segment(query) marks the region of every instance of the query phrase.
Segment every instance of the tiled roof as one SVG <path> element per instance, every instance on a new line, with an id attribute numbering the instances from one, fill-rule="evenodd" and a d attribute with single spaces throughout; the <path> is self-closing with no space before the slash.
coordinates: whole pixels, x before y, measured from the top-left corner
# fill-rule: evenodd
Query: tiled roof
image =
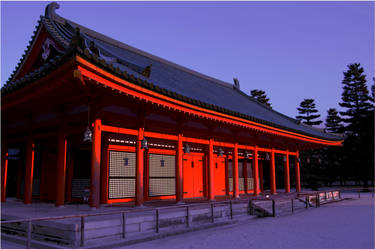
<path id="1" fill-rule="evenodd" d="M 54 10 L 59 6 L 55 3 L 50 3 L 46 9 L 46 15 L 40 19 L 51 34 L 63 47 L 67 48 L 74 35 L 78 27 L 86 48 L 82 56 L 110 72 L 142 86 L 169 96 L 199 106 L 246 119 L 314 137 L 337 141 L 344 139 L 336 135 L 323 132 L 315 128 L 300 124 L 294 119 L 286 116 L 274 110 L 252 98 L 230 84 L 213 78 L 183 67 L 112 39 L 73 22 L 57 15 Z M 9 91 L 8 87 L 14 89 L 13 84 L 18 84 L 15 82 L 9 82 L 2 91 L 3 95 Z M 89 48 L 92 41 L 99 52 L 99 56 L 95 55 Z M 144 73 L 148 67 L 149 74 Z"/>

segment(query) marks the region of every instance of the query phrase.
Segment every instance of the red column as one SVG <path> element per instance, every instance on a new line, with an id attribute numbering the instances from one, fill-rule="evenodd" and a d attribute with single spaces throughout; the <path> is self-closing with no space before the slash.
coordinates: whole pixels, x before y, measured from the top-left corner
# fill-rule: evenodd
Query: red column
<path id="1" fill-rule="evenodd" d="M 65 198 L 67 202 L 71 202 L 72 196 L 71 197 L 72 189 L 72 182 L 74 171 L 74 159 L 70 159 L 67 165 L 67 172 L 66 183 L 66 187 Z"/>
<path id="2" fill-rule="evenodd" d="M 105 204 L 108 203 L 108 159 L 108 146 L 106 141 L 106 144 L 102 147 L 101 162 L 101 201 L 100 199 L 101 204 Z"/>
<path id="3" fill-rule="evenodd" d="M 263 179 L 263 162 L 262 160 L 258 162 L 259 169 L 260 179 L 260 191 L 263 192 L 264 192 Z"/>
<path id="4" fill-rule="evenodd" d="M 244 184 L 244 188 L 246 195 L 248 192 L 248 176 L 247 167 L 248 169 L 247 165 L 247 161 L 246 154 L 243 161 L 243 168 Z"/>
<path id="5" fill-rule="evenodd" d="M 300 169 L 299 156 L 299 152 L 297 151 L 295 159 L 295 167 L 296 183 L 296 192 L 300 192 L 301 191 L 300 178 Z"/>
<path id="6" fill-rule="evenodd" d="M 65 189 L 66 167 L 66 163 L 67 143 L 66 134 L 62 131 L 60 131 L 58 135 L 58 151 L 57 160 L 56 181 L 56 196 L 55 205 L 58 206 L 64 205 L 65 199 Z"/>
<path id="7" fill-rule="evenodd" d="M 144 190 L 143 192 L 144 184 L 143 182 L 144 178 L 144 149 L 141 148 L 141 141 L 143 140 L 144 136 L 144 129 L 143 127 L 138 129 L 138 138 L 136 152 L 136 159 L 137 157 L 136 168 L 136 206 L 142 206 L 144 202 Z"/>
<path id="8" fill-rule="evenodd" d="M 17 171 L 16 188 L 16 198 L 21 199 L 21 185 L 23 173 L 22 160 L 20 159 L 18 160 Z"/>
<path id="9" fill-rule="evenodd" d="M 256 145 L 255 148 L 253 156 L 253 180 L 254 188 L 253 186 L 255 196 L 259 194 L 259 181 L 258 158 L 258 148 Z"/>
<path id="10" fill-rule="evenodd" d="M 100 119 L 96 119 L 94 122 L 93 134 L 92 145 L 91 171 L 90 194 L 91 199 L 90 203 L 90 207 L 95 208 L 99 208 L 100 204 L 100 176 L 101 154 L 101 126 L 102 124 Z"/>
<path id="11" fill-rule="evenodd" d="M 183 151 L 182 134 L 179 134 L 178 137 L 177 145 L 176 158 L 177 161 L 176 166 L 176 202 L 178 203 L 183 201 L 183 155 Z"/>
<path id="12" fill-rule="evenodd" d="M 225 191 L 227 192 L 225 192 L 228 197 L 229 195 L 229 175 L 228 177 L 229 172 L 227 171 L 229 171 L 228 166 L 229 168 L 229 154 L 226 154 L 225 163 Z"/>
<path id="13" fill-rule="evenodd" d="M 208 200 L 214 200 L 214 175 L 213 177 L 214 164 L 213 145 L 214 141 L 212 138 L 209 140 L 208 159 L 208 196 Z"/>
<path id="14" fill-rule="evenodd" d="M 233 157 L 233 196 L 234 198 L 238 198 L 239 196 L 239 190 L 238 179 L 239 176 L 238 171 L 238 143 L 236 143 L 234 144 Z"/>
<path id="15" fill-rule="evenodd" d="M 24 203 L 27 204 L 31 204 L 32 202 L 32 191 L 33 177 L 34 161 L 34 157 L 35 143 L 30 137 L 27 142 L 26 151 L 26 162 L 25 177 L 24 196 Z"/>
<path id="16" fill-rule="evenodd" d="M 270 186 L 271 194 L 276 194 L 276 184 L 275 167 L 275 154 L 274 149 L 272 149 L 271 154 L 270 171 Z"/>
<path id="17" fill-rule="evenodd" d="M 289 163 L 289 151 L 287 151 L 285 156 L 286 158 L 284 165 L 284 180 L 285 188 L 285 192 L 288 193 L 290 192 L 290 180 Z"/>
<path id="18" fill-rule="evenodd" d="M 6 200 L 6 192 L 7 178 L 8 160 L 8 149 L 5 143 L 5 141 L 2 145 L 1 160 L 1 198 L 1 202 L 5 202 Z"/>

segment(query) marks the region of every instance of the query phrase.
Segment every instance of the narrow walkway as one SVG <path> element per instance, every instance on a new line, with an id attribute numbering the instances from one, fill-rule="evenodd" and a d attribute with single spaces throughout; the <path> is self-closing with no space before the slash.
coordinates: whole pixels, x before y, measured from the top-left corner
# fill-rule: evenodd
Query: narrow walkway
<path id="1" fill-rule="evenodd" d="M 121 248 L 131 249 L 142 249 L 146 248 L 161 249 L 239 249 L 246 248 L 269 249 L 314 249 L 318 248 L 323 249 L 374 249 L 374 200 L 370 194 L 362 194 L 360 199 L 349 200 L 325 205 L 317 209 L 312 209 L 308 212 L 295 213 L 294 215 L 275 218 L 254 219 L 251 223 L 243 224 L 237 224 L 229 226 L 221 227 L 175 236 Z M 344 197 L 359 197 L 355 194 L 344 194 Z"/>

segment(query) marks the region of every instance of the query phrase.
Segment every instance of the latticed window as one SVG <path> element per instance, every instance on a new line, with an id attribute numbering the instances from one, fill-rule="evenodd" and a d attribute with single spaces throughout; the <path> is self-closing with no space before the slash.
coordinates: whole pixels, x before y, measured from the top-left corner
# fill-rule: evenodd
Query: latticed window
<path id="1" fill-rule="evenodd" d="M 175 169 L 176 159 L 174 155 L 149 154 L 149 197 L 155 196 L 176 195 L 176 174 Z"/>
<path id="2" fill-rule="evenodd" d="M 114 151 L 110 151 L 109 154 L 109 199 L 130 198 L 135 197 L 136 171 L 136 153 L 132 152 Z"/>

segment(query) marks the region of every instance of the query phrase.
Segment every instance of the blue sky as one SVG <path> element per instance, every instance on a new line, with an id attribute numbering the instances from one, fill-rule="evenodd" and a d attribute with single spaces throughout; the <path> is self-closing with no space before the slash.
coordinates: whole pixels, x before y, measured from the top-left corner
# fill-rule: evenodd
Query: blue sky
<path id="1" fill-rule="evenodd" d="M 358 62 L 364 67 L 369 83 L 374 75 L 374 2 L 146 2 L 59 2 L 60 8 L 57 14 L 123 42 L 156 55 L 213 77 L 232 83 L 234 77 L 239 79 L 242 91 L 248 93 L 253 89 L 264 89 L 270 98 L 273 108 L 289 116 L 295 117 L 300 102 L 305 98 L 314 98 L 320 113 L 324 118 L 329 107 L 339 108 L 338 103 L 341 98 L 341 83 L 346 66 L 351 63 Z M 32 35 L 40 15 L 44 15 L 44 9 L 48 2 L 1 2 L 1 84 L 4 84 L 20 59 Z"/>

